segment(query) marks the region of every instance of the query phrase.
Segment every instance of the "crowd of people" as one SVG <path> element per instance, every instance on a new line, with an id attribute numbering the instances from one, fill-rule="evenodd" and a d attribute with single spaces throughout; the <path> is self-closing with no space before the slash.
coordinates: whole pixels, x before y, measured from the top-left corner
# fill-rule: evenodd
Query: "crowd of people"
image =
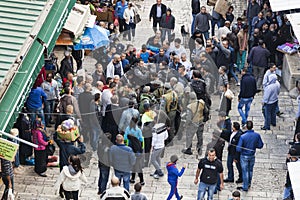
<path id="1" fill-rule="evenodd" d="M 34 149 L 35 163 L 35 172 L 42 177 L 47 177 L 48 147 L 55 142 L 59 149 L 59 160 L 60 174 L 55 186 L 61 197 L 77 199 L 81 183 L 87 181 L 79 156 L 90 150 L 99 163 L 99 171 L 98 194 L 102 200 L 113 198 L 126 199 L 148 199 L 141 191 L 146 181 L 142 169 L 153 165 L 155 171 L 149 175 L 156 179 L 163 177 L 166 168 L 171 189 L 167 199 L 171 199 L 174 194 L 178 200 L 183 198 L 177 191 L 178 177 L 183 175 L 186 165 L 179 172 L 176 167 L 177 155 L 172 155 L 169 162 L 165 167 L 161 162 L 165 149 L 174 145 L 174 139 L 181 140 L 185 136 L 183 154 L 193 155 L 192 145 L 195 133 L 197 142 L 195 150 L 199 160 L 194 182 L 198 187 L 198 200 L 202 200 L 207 192 L 208 199 L 213 199 L 213 195 L 224 188 L 224 183 L 229 184 L 234 182 L 233 162 L 235 162 L 239 174 L 236 183 L 243 183 L 232 195 L 235 200 L 240 199 L 240 191 L 247 191 L 251 188 L 256 149 L 262 149 L 264 144 L 259 134 L 253 130 L 253 122 L 248 119 L 252 102 L 256 94 L 263 91 L 263 113 L 265 120 L 262 130 L 270 130 L 272 126 L 276 126 L 276 117 L 282 115 L 278 105 L 278 97 L 281 86 L 275 71 L 282 66 L 283 54 L 275 50 L 276 46 L 291 40 L 291 25 L 284 14 L 272 12 L 269 2 L 252 0 L 247 3 L 247 12 L 242 16 L 236 18 L 233 14 L 234 6 L 229 7 L 225 17 L 214 11 L 210 15 L 205 6 L 200 6 L 200 0 L 192 0 L 192 9 L 191 36 L 187 45 L 182 44 L 182 40 L 175 36 L 176 19 L 171 10 L 159 0 L 151 7 L 149 18 L 153 23 L 154 35 L 139 47 L 129 43 L 125 46 L 122 41 L 134 41 L 137 21 L 138 8 L 134 3 L 123 0 L 115 2 L 94 0 L 80 2 L 91 5 L 91 13 L 97 15 L 97 23 L 109 31 L 110 44 L 93 51 L 92 55 L 97 61 L 94 71 L 90 73 L 84 69 L 76 51 L 67 50 L 57 70 L 48 72 L 43 68 L 28 96 L 25 107 L 15 126 L 20 132 L 19 137 L 39 145 Z M 73 141 L 61 139 L 57 133 L 49 134 L 67 120 L 71 120 L 79 127 L 80 137 Z M 232 101 L 235 97 L 232 88 L 239 88 L 238 97 L 238 110 L 241 122 L 231 122 L 230 115 Z M 203 135 L 205 124 L 217 122 L 211 141 L 207 146 L 207 150 L 203 149 Z M 33 152 L 29 146 L 21 143 L 17 160 L 24 165 Z M 10 168 L 2 180 L 8 180 L 5 195 L 12 196 L 13 176 Z M 217 111 L 219 119 L 210 119 L 213 95 L 220 99 Z M 288 162 L 297 160 L 294 155 L 300 155 L 298 146 L 300 138 L 297 133 Z M 222 161 L 225 142 L 228 143 L 227 167 L 228 177 L 224 178 Z M 290 180 L 288 176 L 283 199 L 292 197 Z M 107 189 L 112 168 L 114 175 L 111 179 L 111 188 Z M 16 160 L 15 165 L 15 173 L 22 173 L 18 165 Z M 130 195 L 130 184 L 134 184 L 135 193 Z M 2 161 L 2 170 L 8 168 L 7 163 Z"/>

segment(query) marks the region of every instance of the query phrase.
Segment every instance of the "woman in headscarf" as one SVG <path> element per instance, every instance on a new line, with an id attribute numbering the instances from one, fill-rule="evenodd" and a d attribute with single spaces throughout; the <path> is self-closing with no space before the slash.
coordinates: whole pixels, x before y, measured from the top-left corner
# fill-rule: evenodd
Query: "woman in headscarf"
<path id="1" fill-rule="evenodd" d="M 44 129 L 44 126 L 41 121 L 42 120 L 36 119 L 33 124 L 32 135 L 34 144 L 38 145 L 38 147 L 36 148 L 34 148 L 35 162 L 34 171 L 39 175 L 43 177 L 47 177 L 46 173 L 47 167 L 47 156 L 46 147 L 49 143 L 48 144 L 48 139 L 46 133 Z"/>

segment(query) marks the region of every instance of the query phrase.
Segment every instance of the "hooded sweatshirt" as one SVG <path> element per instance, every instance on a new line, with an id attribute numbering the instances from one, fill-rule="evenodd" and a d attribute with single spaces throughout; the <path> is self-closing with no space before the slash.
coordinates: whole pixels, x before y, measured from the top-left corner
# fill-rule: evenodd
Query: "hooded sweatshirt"
<path id="1" fill-rule="evenodd" d="M 277 80 L 277 76 L 276 74 L 273 74 L 269 75 L 269 84 L 265 87 L 264 92 L 263 99 L 263 103 L 268 104 L 272 104 L 278 101 L 278 96 L 280 92 L 280 84 Z"/>
<path id="2" fill-rule="evenodd" d="M 82 182 L 87 183 L 87 179 L 84 173 L 80 172 L 82 171 L 76 172 L 74 169 L 71 165 L 67 166 L 64 166 L 63 169 L 60 174 L 57 181 L 54 186 L 54 187 L 57 191 L 62 183 L 62 185 L 64 190 L 67 191 L 76 191 L 80 189 L 81 183 Z"/>
<path id="3" fill-rule="evenodd" d="M 168 182 L 177 182 L 179 176 L 180 178 L 183 174 L 185 170 L 185 168 L 182 168 L 180 172 L 179 171 L 176 166 L 176 163 L 169 162 L 166 167 L 168 172 Z"/>

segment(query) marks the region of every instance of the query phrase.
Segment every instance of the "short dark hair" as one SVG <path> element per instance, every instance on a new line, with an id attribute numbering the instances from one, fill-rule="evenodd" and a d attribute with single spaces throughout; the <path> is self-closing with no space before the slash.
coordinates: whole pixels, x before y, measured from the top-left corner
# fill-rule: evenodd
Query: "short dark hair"
<path id="1" fill-rule="evenodd" d="M 115 82 L 111 82 L 109 85 L 109 88 L 112 88 L 116 87 L 117 84 Z"/>
<path id="2" fill-rule="evenodd" d="M 97 101 L 99 100 L 101 96 L 100 93 L 96 93 L 94 96 L 94 100 Z"/>
<path id="3" fill-rule="evenodd" d="M 173 41 L 176 43 L 177 43 L 181 44 L 181 39 L 179 38 L 177 38 Z"/>
<path id="4" fill-rule="evenodd" d="M 142 187 L 141 183 L 137 183 L 134 185 L 134 189 L 136 192 L 140 192 L 142 188 Z"/>
<path id="5" fill-rule="evenodd" d="M 300 133 L 297 133 L 296 136 L 297 139 L 300 143 Z"/>
<path id="6" fill-rule="evenodd" d="M 275 64 L 276 63 L 269 63 L 268 65 L 269 69 L 273 67 Z"/>
<path id="7" fill-rule="evenodd" d="M 201 73 L 199 70 L 193 70 L 193 76 L 196 78 L 202 78 Z"/>
<path id="8" fill-rule="evenodd" d="M 240 197 L 241 195 L 239 191 L 234 191 L 232 194 L 233 197 Z"/>
<path id="9" fill-rule="evenodd" d="M 65 86 L 64 91 L 65 94 L 69 94 L 71 90 L 70 87 L 66 87 Z"/>
<path id="10" fill-rule="evenodd" d="M 240 128 L 240 124 L 237 122 L 233 122 L 233 127 L 237 130 L 241 129 Z"/>
<path id="11" fill-rule="evenodd" d="M 247 121 L 246 124 L 246 126 L 248 130 L 252 130 L 253 126 L 253 122 L 251 121 Z"/>

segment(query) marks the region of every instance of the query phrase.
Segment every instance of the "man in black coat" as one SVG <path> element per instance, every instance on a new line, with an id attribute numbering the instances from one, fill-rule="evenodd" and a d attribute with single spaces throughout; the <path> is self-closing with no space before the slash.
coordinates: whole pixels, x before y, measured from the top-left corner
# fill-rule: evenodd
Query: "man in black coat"
<path id="1" fill-rule="evenodd" d="M 67 77 L 68 72 L 72 73 L 74 76 L 74 72 L 73 57 L 72 58 L 71 54 L 69 51 L 65 51 L 64 53 L 65 57 L 61 62 L 60 70 L 60 74 L 62 79 Z"/>
<path id="2" fill-rule="evenodd" d="M 240 153 L 236 151 L 236 145 L 238 144 L 240 136 L 244 133 L 242 131 L 240 128 L 240 124 L 237 122 L 233 122 L 232 133 L 231 133 L 229 142 L 228 147 L 228 156 L 227 161 L 228 175 L 227 179 L 224 180 L 224 182 L 234 182 L 234 177 L 233 162 L 235 162 L 238 170 L 239 176 L 238 181 L 237 179 L 236 183 L 241 183 L 243 182 L 242 175 L 242 171 L 240 161 Z"/>
<path id="3" fill-rule="evenodd" d="M 164 15 L 162 14 L 165 14 L 167 9 L 166 5 L 162 4 L 161 1 L 162 0 L 157 0 L 157 3 L 152 5 L 149 17 L 149 20 L 150 22 L 152 17 L 153 19 L 153 30 L 155 34 L 157 30 L 157 23 L 161 28 L 161 24 L 160 24 L 162 16 Z"/>

